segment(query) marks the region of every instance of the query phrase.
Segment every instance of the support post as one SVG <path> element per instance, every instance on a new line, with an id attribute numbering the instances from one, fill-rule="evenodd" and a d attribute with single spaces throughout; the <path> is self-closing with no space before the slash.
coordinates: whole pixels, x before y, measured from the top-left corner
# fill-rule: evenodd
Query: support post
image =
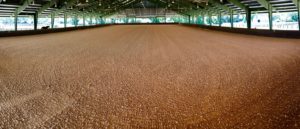
<path id="1" fill-rule="evenodd" d="M 51 13 L 51 28 L 53 29 L 54 28 L 54 24 L 55 14 L 53 13 Z"/>
<path id="2" fill-rule="evenodd" d="M 100 24 L 104 24 L 102 16 L 100 16 Z"/>
<path id="3" fill-rule="evenodd" d="M 90 16 L 90 21 L 89 25 L 92 25 L 93 23 L 92 16 Z"/>
<path id="4" fill-rule="evenodd" d="M 18 21 L 18 15 L 19 14 L 15 13 L 14 18 L 15 31 L 19 30 L 18 29 L 18 25 L 17 27 L 18 23 L 17 25 Z"/>
<path id="5" fill-rule="evenodd" d="M 268 5 L 269 7 L 268 8 L 269 22 L 269 28 L 272 32 L 273 28 L 273 23 L 272 18 L 273 20 L 272 15 L 273 17 L 272 13 L 273 15 L 272 6 L 269 2 Z"/>
<path id="6" fill-rule="evenodd" d="M 202 25 L 205 25 L 205 14 L 203 12 L 202 17 Z"/>
<path id="7" fill-rule="evenodd" d="M 64 28 L 68 27 L 67 26 L 67 13 L 65 11 L 64 16 Z"/>
<path id="8" fill-rule="evenodd" d="M 233 24 L 233 10 L 230 11 L 230 17 L 231 27 L 232 29 L 234 25 Z"/>
<path id="9" fill-rule="evenodd" d="M 209 16 L 209 25 L 212 26 L 212 17 L 210 13 Z"/>
<path id="10" fill-rule="evenodd" d="M 219 12 L 218 19 L 219 23 L 219 27 L 221 27 L 222 23 L 221 18 L 221 12 Z"/>
<path id="11" fill-rule="evenodd" d="M 188 23 L 191 24 L 191 15 L 188 15 Z"/>
<path id="12" fill-rule="evenodd" d="M 251 11 L 248 7 L 246 10 L 246 15 L 247 25 L 247 29 L 251 29 Z"/>
<path id="13" fill-rule="evenodd" d="M 74 22 L 75 26 L 76 28 L 78 24 L 78 14 L 75 14 L 75 24 Z"/>
<path id="14" fill-rule="evenodd" d="M 83 15 L 83 26 L 85 26 L 85 15 Z"/>
<path id="15" fill-rule="evenodd" d="M 37 11 L 34 15 L 34 30 L 37 30 L 38 20 L 38 13 Z"/>
<path id="16" fill-rule="evenodd" d="M 297 0 L 297 4 L 298 16 L 298 22 L 299 32 L 300 30 L 300 0 Z"/>

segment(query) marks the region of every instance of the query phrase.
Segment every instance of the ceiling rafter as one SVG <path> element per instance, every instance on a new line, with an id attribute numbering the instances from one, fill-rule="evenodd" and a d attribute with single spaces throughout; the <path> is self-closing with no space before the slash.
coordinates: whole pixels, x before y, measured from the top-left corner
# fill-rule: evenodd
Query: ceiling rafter
<path id="1" fill-rule="evenodd" d="M 238 0 L 226 0 L 229 2 L 242 9 L 243 10 L 248 10 L 249 8 L 243 4 Z"/>
<path id="2" fill-rule="evenodd" d="M 28 7 L 33 1 L 34 0 L 24 0 L 23 5 L 22 5 L 16 9 L 15 14 L 16 15 L 20 14 L 20 13 Z"/>
<path id="3" fill-rule="evenodd" d="M 58 3 L 56 2 L 59 0 L 52 0 L 50 1 L 45 4 L 37 11 L 38 15 L 39 15 L 46 10 L 52 6 Z"/>

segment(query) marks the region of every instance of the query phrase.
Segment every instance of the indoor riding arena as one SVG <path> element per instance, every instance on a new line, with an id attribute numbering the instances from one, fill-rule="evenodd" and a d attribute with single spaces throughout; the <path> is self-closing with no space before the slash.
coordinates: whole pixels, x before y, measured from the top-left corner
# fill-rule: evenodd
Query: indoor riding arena
<path id="1" fill-rule="evenodd" d="M 300 122 L 300 4 L 300 0 L 119 0 L 0 0 L 0 129 L 300 129 Z"/>

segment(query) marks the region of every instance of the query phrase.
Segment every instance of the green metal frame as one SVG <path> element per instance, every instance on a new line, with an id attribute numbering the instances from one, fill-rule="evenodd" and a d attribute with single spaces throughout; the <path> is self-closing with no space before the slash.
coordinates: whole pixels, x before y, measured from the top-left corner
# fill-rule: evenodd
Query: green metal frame
<path id="1" fill-rule="evenodd" d="M 55 16 L 64 11 L 64 27 L 67 27 L 67 16 L 74 14 L 76 19 L 77 15 L 83 16 L 83 21 L 84 27 L 86 24 L 86 19 L 89 18 L 91 22 L 92 17 L 96 17 L 96 23 L 100 24 L 104 24 L 104 18 L 113 15 L 119 11 L 130 7 L 140 2 L 140 0 L 101 0 L 102 4 L 100 7 L 98 4 L 100 0 L 90 0 L 88 5 L 83 7 L 83 6 L 76 7 L 75 5 L 78 0 L 51 0 L 45 4 L 33 14 L 34 18 L 34 29 L 37 29 L 38 18 L 44 11 L 58 3 L 66 3 L 50 14 L 51 18 L 51 28 L 54 28 L 54 24 Z M 217 0 L 209 0 L 207 5 L 204 3 L 198 3 L 196 4 L 190 1 L 186 0 L 175 0 L 171 3 L 170 1 L 164 2 L 157 0 L 148 0 L 158 5 L 155 6 L 161 8 L 166 8 L 177 12 L 185 17 L 187 22 L 191 24 L 204 24 L 204 20 L 205 15 L 209 17 L 209 25 L 212 25 L 212 15 L 217 15 L 220 28 L 222 25 L 222 15 L 221 10 L 223 10 L 230 15 L 231 28 L 234 28 L 234 21 L 233 14 L 238 13 L 227 6 L 223 4 Z M 265 0 L 257 0 L 258 3 L 262 5 L 263 8 L 251 9 L 240 2 L 240 0 L 226 0 L 229 2 L 240 8 L 246 12 L 247 26 L 248 29 L 251 29 L 251 12 L 253 11 L 268 10 L 269 25 L 269 29 L 273 31 L 273 20 L 272 22 L 273 12 L 277 9 L 271 5 L 269 1 Z M 14 13 L 14 19 L 15 29 L 17 32 L 18 26 L 18 15 L 30 5 L 34 0 L 23 0 L 23 4 L 16 9 Z M 295 5 L 297 6 L 299 30 L 300 30 L 300 0 L 292 0 Z M 202 21 L 203 23 L 197 22 L 199 16 L 202 16 Z M 70 7 L 75 7 L 71 10 L 69 10 Z M 107 8 L 110 7 L 110 9 Z"/>

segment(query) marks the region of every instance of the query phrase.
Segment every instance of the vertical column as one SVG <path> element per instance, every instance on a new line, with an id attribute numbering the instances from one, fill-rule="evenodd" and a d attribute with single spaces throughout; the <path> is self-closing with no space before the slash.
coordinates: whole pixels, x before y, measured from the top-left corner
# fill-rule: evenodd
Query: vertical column
<path id="1" fill-rule="evenodd" d="M 273 24 L 272 18 L 273 20 L 272 16 L 273 12 L 272 13 L 273 8 L 272 10 L 272 6 L 269 2 L 268 4 L 268 8 L 269 22 L 269 29 L 272 30 L 273 30 L 273 25 L 272 22 Z"/>
<path id="2" fill-rule="evenodd" d="M 83 15 L 83 26 L 85 26 L 85 15 Z"/>
<path id="3" fill-rule="evenodd" d="M 14 19 L 15 31 L 19 30 L 16 28 L 18 28 L 17 24 L 18 26 L 17 22 L 18 24 L 18 14 L 16 12 L 14 15 Z"/>
<path id="4" fill-rule="evenodd" d="M 188 23 L 191 24 L 191 15 L 188 15 Z"/>
<path id="5" fill-rule="evenodd" d="M 74 22 L 76 28 L 78 25 L 78 14 L 76 12 L 75 17 L 75 24 Z"/>
<path id="6" fill-rule="evenodd" d="M 202 23 L 200 24 L 205 25 L 205 13 L 202 13 Z"/>
<path id="7" fill-rule="evenodd" d="M 37 30 L 38 20 L 38 12 L 35 12 L 34 17 L 34 30 Z"/>
<path id="8" fill-rule="evenodd" d="M 99 24 L 102 24 L 102 16 L 100 16 L 99 19 Z"/>
<path id="9" fill-rule="evenodd" d="M 230 16 L 231 28 L 233 28 L 233 10 L 230 11 Z"/>
<path id="10" fill-rule="evenodd" d="M 251 11 L 248 7 L 246 10 L 246 15 L 247 25 L 247 29 L 251 29 Z"/>
<path id="11" fill-rule="evenodd" d="M 221 11 L 220 11 L 218 16 L 219 26 L 220 28 L 222 24 L 221 17 Z"/>
<path id="12" fill-rule="evenodd" d="M 300 0 L 297 0 L 297 4 L 298 14 L 298 22 L 299 32 L 300 30 Z"/>
<path id="13" fill-rule="evenodd" d="M 65 11 L 64 16 L 64 28 L 68 27 L 67 26 L 67 13 Z"/>
<path id="14" fill-rule="evenodd" d="M 51 13 L 51 27 L 53 30 L 54 26 L 54 22 L 55 14 L 53 13 Z"/>
<path id="15" fill-rule="evenodd" d="M 210 12 L 209 15 L 209 25 L 212 26 L 212 16 Z"/>
<path id="16" fill-rule="evenodd" d="M 92 25 L 93 24 L 93 20 L 91 19 L 93 19 L 91 15 L 90 17 L 90 21 L 89 25 Z"/>

